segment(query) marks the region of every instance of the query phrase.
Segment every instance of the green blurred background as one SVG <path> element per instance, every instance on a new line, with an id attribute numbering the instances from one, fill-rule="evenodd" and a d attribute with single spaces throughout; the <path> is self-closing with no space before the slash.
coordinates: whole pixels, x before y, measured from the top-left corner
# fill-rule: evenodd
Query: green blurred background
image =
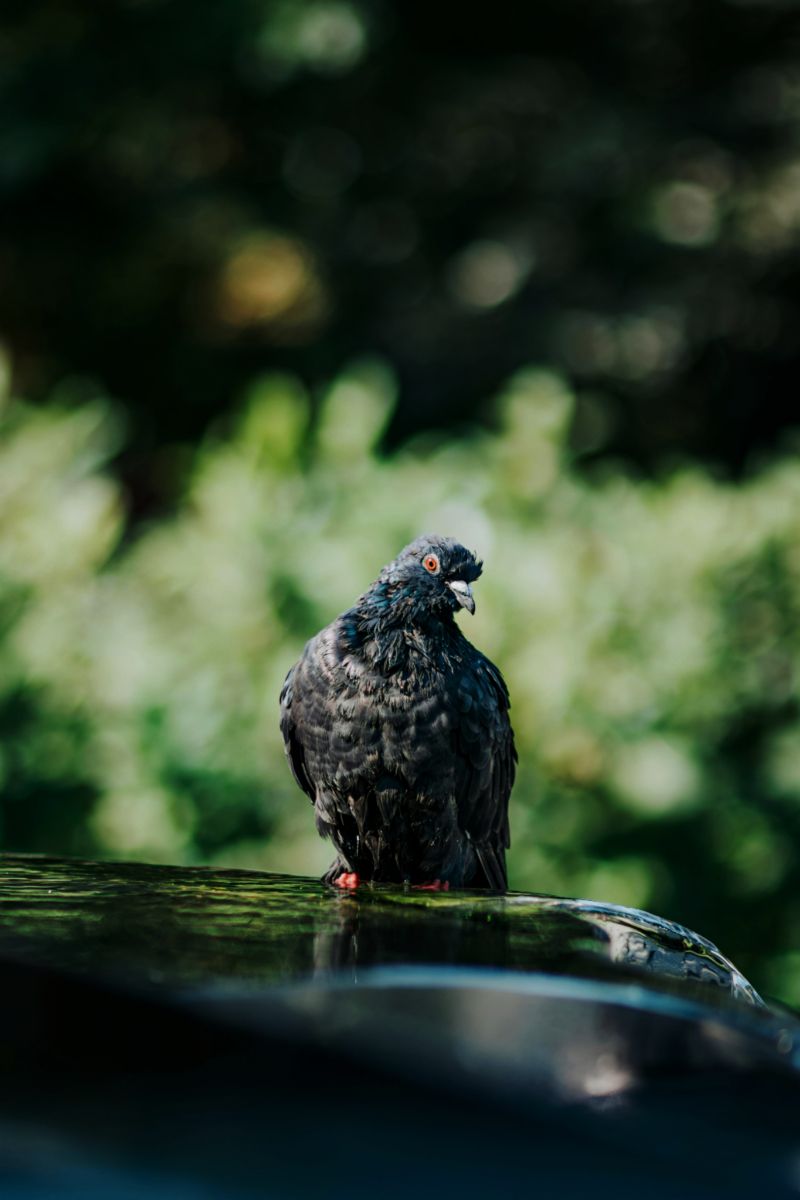
<path id="1" fill-rule="evenodd" d="M 321 872 L 331 856 L 285 766 L 277 725 L 277 691 L 306 638 L 352 601 L 406 541 L 428 529 L 459 537 L 487 563 L 468 635 L 502 667 L 511 691 L 521 766 L 512 806 L 511 886 L 649 907 L 711 936 L 764 991 L 800 1003 L 800 630 L 800 410 L 796 401 L 800 346 L 800 28 L 796 4 L 772 0 L 552 0 L 476 13 L 397 0 L 111 0 L 103 5 L 55 0 L 9 6 L 0 31 L 0 330 L 0 846 L 19 850 Z"/>

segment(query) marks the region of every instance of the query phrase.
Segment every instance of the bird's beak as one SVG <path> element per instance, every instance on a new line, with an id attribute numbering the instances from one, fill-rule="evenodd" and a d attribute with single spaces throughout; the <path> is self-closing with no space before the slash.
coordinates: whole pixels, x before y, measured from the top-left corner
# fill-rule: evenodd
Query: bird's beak
<path id="1" fill-rule="evenodd" d="M 457 580 L 448 582 L 447 585 L 453 593 L 459 605 L 466 608 L 473 615 L 475 611 L 475 603 L 470 585 L 464 581 Z"/>

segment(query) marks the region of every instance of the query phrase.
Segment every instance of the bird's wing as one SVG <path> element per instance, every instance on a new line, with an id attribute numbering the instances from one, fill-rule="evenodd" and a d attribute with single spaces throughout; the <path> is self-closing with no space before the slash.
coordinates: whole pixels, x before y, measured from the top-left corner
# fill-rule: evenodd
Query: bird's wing
<path id="1" fill-rule="evenodd" d="M 280 724 L 286 755 L 295 780 L 313 801 L 319 801 L 321 790 L 327 790 L 333 782 L 343 755 L 356 753 L 343 734 L 340 706 L 343 681 L 356 666 L 345 661 L 341 641 L 340 624 L 338 620 L 326 627 L 307 643 L 299 660 L 287 675 L 280 697 Z"/>
<path id="2" fill-rule="evenodd" d="M 316 793 L 316 787 L 309 773 L 298 726 L 292 704 L 294 698 L 295 676 L 302 668 L 304 659 L 301 659 L 287 674 L 280 696 L 280 727 L 284 742 L 285 753 L 293 776 L 298 785 L 314 801 Z"/>
<path id="3" fill-rule="evenodd" d="M 460 825 L 472 842 L 490 888 L 505 890 L 507 886 L 505 852 L 509 845 L 508 800 L 514 781 L 517 756 L 508 712 L 509 697 L 502 675 L 489 660 L 476 652 L 469 668 L 459 679 L 457 688 L 455 733 L 457 800 Z"/>
<path id="4" fill-rule="evenodd" d="M 359 797 L 353 797 L 341 786 L 341 778 L 364 772 L 375 752 L 376 726 L 361 728 L 362 736 L 356 740 L 351 736 L 354 724 L 358 719 L 358 705 L 347 688 L 364 668 L 359 662 L 349 659 L 342 641 L 342 622 L 338 619 L 308 642 L 300 659 L 287 676 L 280 698 L 281 718 L 280 723 L 287 759 L 296 782 L 314 803 L 317 828 L 321 835 L 332 838 L 340 854 L 339 873 L 357 851 L 361 831 L 358 814 L 352 807 Z M 366 721 L 368 714 L 361 706 Z"/>

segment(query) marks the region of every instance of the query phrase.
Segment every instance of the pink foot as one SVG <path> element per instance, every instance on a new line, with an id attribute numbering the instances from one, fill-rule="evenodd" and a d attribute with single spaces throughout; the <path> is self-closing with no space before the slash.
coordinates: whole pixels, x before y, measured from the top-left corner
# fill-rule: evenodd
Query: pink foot
<path id="1" fill-rule="evenodd" d="M 428 883 L 413 885 L 416 890 L 449 891 L 450 887 L 449 881 L 442 881 L 437 879 Z"/>
<path id="2" fill-rule="evenodd" d="M 354 872 L 344 872 L 337 877 L 333 882 L 336 887 L 344 889 L 353 889 L 357 888 L 360 882 L 358 874 Z"/>

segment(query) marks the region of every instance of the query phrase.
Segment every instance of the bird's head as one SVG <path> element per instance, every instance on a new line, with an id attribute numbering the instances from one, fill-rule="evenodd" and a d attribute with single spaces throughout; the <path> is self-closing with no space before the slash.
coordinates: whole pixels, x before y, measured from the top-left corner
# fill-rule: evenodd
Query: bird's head
<path id="1" fill-rule="evenodd" d="M 383 569 L 377 584 L 392 604 L 405 609 L 410 617 L 423 618 L 432 615 L 441 618 L 452 614 L 462 607 L 474 614 L 475 606 L 471 585 L 481 574 L 482 564 L 471 552 L 453 539 L 432 535 L 424 535 L 405 547 L 397 557 Z"/>

